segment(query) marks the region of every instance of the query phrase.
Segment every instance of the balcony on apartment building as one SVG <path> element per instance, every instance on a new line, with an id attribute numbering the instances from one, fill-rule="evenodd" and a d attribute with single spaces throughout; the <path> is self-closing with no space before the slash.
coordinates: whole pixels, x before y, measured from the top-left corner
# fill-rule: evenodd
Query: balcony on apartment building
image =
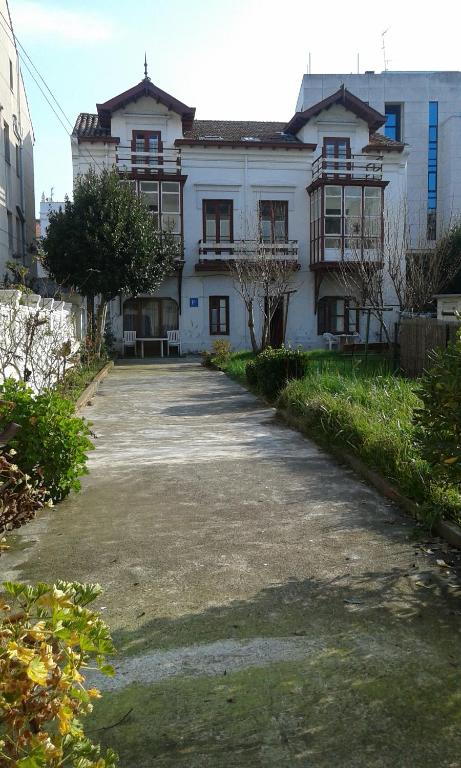
<path id="1" fill-rule="evenodd" d="M 298 258 L 298 240 L 288 240 L 284 242 L 268 242 L 252 239 L 223 242 L 198 240 L 198 261 L 194 268 L 198 272 L 216 271 L 220 272 L 229 270 L 229 262 L 240 260 L 253 261 L 267 259 L 289 262 L 294 271 L 299 269 Z"/>
<path id="2" fill-rule="evenodd" d="M 132 145 L 123 145 L 119 144 L 117 147 L 116 158 L 116 167 L 121 173 L 140 178 L 149 178 L 181 176 L 181 150 L 174 148 L 147 148 L 143 146 L 142 148 Z"/>

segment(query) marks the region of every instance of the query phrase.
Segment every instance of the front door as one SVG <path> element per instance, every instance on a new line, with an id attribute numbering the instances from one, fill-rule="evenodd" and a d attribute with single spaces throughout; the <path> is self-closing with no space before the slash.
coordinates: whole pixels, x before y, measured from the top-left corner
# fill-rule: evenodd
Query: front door
<path id="1" fill-rule="evenodd" d="M 277 348 L 281 347 L 284 341 L 284 326 L 285 322 L 284 301 L 283 296 L 279 301 L 271 319 L 270 326 L 270 347 Z"/>

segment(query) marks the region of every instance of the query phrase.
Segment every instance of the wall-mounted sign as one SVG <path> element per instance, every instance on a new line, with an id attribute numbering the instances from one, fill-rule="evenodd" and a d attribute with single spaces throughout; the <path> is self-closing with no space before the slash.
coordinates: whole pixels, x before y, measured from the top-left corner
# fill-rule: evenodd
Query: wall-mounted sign
<path id="1" fill-rule="evenodd" d="M 195 297 L 190 297 L 190 307 L 198 307 L 199 305 L 199 299 Z"/>

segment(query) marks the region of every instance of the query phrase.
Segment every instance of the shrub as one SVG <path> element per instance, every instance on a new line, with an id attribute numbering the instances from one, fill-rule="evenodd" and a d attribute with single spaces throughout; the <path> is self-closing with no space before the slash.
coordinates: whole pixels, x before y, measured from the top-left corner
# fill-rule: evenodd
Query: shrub
<path id="1" fill-rule="evenodd" d="M 248 383 L 259 391 L 270 400 L 275 400 L 289 380 L 303 378 L 307 371 L 308 363 L 306 354 L 300 349 L 281 348 L 273 349 L 269 347 L 258 355 L 255 359 L 247 363 L 246 374 Z"/>
<path id="2" fill-rule="evenodd" d="M 35 516 L 36 511 L 44 506 L 45 498 L 45 490 L 34 484 L 30 477 L 19 469 L 12 459 L 11 455 L 0 454 L 0 533 L 19 527 Z"/>
<path id="3" fill-rule="evenodd" d="M 216 362 L 221 364 L 227 361 L 230 357 L 232 348 L 230 342 L 222 339 L 218 339 L 213 342 L 212 347 L 212 353 L 211 351 L 212 358 L 216 359 Z"/>
<path id="4" fill-rule="evenodd" d="M 40 583 L 35 586 L 9 582 L 4 585 L 8 602 L 0 601 L 0 764 L 17 768 L 57 768 L 66 764 L 78 768 L 113 768 L 117 763 L 116 755 L 109 749 L 103 758 L 98 746 L 93 745 L 85 736 L 79 717 L 92 711 L 92 698 L 100 698 L 99 690 L 93 688 L 85 689 L 82 671 L 93 658 L 100 671 L 106 674 L 113 674 L 112 668 L 105 664 L 105 655 L 113 652 L 112 641 L 107 627 L 97 615 L 86 607 L 102 592 L 98 585 L 58 582 L 54 585 Z"/>
<path id="5" fill-rule="evenodd" d="M 73 404 L 54 391 L 46 391 L 36 396 L 24 383 L 8 379 L 0 387 L 0 395 L 4 400 L 0 410 L 0 429 L 5 427 L 6 423 L 13 421 L 20 425 L 21 429 L 9 445 L 17 451 L 16 462 L 19 468 L 47 490 L 47 497 L 54 502 L 61 500 L 72 490 L 79 490 L 80 486 L 79 477 L 87 472 L 86 467 L 87 453 L 93 446 L 89 439 L 89 429 L 83 419 L 74 416 Z"/>
<path id="6" fill-rule="evenodd" d="M 419 437 L 422 452 L 433 468 L 435 475 L 445 481 L 461 486 L 461 331 L 459 331 L 457 340 L 449 344 L 447 348 L 438 350 L 433 353 L 431 366 L 422 379 L 419 393 L 424 406 L 416 412 L 416 421 L 420 429 Z"/>

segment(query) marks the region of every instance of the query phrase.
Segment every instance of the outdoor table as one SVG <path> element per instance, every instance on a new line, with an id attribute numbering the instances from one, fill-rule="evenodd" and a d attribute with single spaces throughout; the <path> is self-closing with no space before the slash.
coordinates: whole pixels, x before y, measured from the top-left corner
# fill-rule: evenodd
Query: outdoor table
<path id="1" fill-rule="evenodd" d="M 144 358 L 144 341 L 160 341 L 160 353 L 162 358 L 164 356 L 163 343 L 168 342 L 168 338 L 160 337 L 136 337 L 136 343 L 139 342 L 141 343 L 141 358 Z"/>

